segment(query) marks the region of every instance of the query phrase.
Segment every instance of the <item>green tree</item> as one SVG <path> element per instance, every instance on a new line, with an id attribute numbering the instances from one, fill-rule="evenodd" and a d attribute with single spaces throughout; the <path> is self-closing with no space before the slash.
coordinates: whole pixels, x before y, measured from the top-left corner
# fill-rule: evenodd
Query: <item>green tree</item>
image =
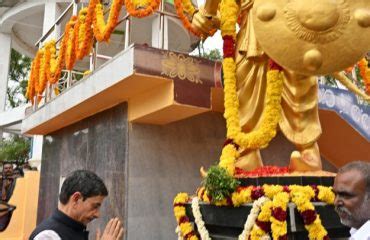
<path id="1" fill-rule="evenodd" d="M 208 59 L 214 61 L 221 61 L 223 57 L 219 49 L 213 49 L 209 51 L 206 52 L 204 48 L 204 42 L 202 41 L 200 41 L 197 48 L 199 52 L 194 54 L 200 57 Z"/>
<path id="2" fill-rule="evenodd" d="M 12 162 L 17 163 L 17 165 L 23 164 L 29 157 L 30 149 L 30 139 L 19 136 L 17 135 L 13 135 L 15 136 L 12 136 L 8 139 L 3 140 L 0 144 L 0 161 L 3 162 Z"/>
<path id="3" fill-rule="evenodd" d="M 218 50 L 220 49 L 213 49 L 208 52 L 203 53 L 203 56 L 201 56 L 210 60 L 217 61 L 218 61 L 222 60 L 222 56 L 220 51 Z"/>
<path id="4" fill-rule="evenodd" d="M 26 92 L 28 77 L 32 60 L 28 57 L 23 55 L 16 51 L 13 48 L 11 52 L 9 73 L 8 77 L 9 79 L 7 91 L 7 106 L 13 108 L 18 106 L 26 102 L 25 94 Z"/>

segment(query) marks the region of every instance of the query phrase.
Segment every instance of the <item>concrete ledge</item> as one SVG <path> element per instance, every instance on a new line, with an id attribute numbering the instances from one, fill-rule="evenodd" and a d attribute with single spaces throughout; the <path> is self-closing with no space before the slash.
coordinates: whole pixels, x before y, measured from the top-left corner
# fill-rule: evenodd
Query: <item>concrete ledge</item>
<path id="1" fill-rule="evenodd" d="M 55 131 L 123 102 L 129 102 L 129 120 L 133 122 L 155 124 L 165 124 L 187 118 L 208 111 L 212 110 L 211 97 L 212 88 L 216 86 L 214 74 L 214 62 L 189 56 L 185 54 L 171 52 L 138 45 L 133 45 L 117 55 L 90 75 L 73 86 L 48 103 L 44 105 L 24 119 L 22 123 L 22 132 L 28 134 L 35 134 L 44 135 Z"/>

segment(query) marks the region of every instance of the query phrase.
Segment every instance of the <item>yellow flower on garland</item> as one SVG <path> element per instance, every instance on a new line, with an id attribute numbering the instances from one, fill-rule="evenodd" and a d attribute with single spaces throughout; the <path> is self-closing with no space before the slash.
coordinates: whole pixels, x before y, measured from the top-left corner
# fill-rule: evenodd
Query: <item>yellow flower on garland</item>
<path id="1" fill-rule="evenodd" d="M 259 240 L 264 236 L 267 234 L 260 228 L 256 225 L 254 225 L 250 234 L 250 239 L 253 240 Z"/>
<path id="2" fill-rule="evenodd" d="M 248 188 L 243 189 L 239 192 L 235 191 L 237 192 L 232 193 L 231 198 L 232 202 L 235 207 L 241 206 L 243 204 L 251 203 L 252 201 L 251 195 L 252 189 L 252 187 L 248 187 Z"/>
<path id="3" fill-rule="evenodd" d="M 194 16 L 192 15 L 194 14 L 196 10 L 193 5 L 191 1 L 192 0 L 183 0 L 182 2 L 184 11 L 190 15 L 190 16 Z"/>
<path id="4" fill-rule="evenodd" d="M 264 186 L 263 184 L 263 189 L 266 197 L 271 198 L 269 199 L 273 199 L 274 197 L 274 196 L 283 191 L 283 186 L 279 185 L 269 185 L 265 184 Z"/>
<path id="5" fill-rule="evenodd" d="M 272 235 L 274 240 L 280 239 L 278 238 L 287 234 L 287 224 L 286 220 L 281 221 L 275 218 L 272 213 L 272 215 L 270 218 Z M 272 206 L 273 210 L 272 211 L 279 209 L 280 209 L 286 212 L 287 206 L 289 202 L 289 194 L 285 192 L 281 192 L 276 195 L 272 201 Z"/>
<path id="6" fill-rule="evenodd" d="M 187 202 L 189 198 L 188 194 L 186 193 L 180 193 L 178 194 L 177 194 L 174 200 L 174 204 L 183 204 Z"/>
<path id="7" fill-rule="evenodd" d="M 73 28 L 77 22 L 77 17 L 75 16 L 73 16 L 70 21 L 69 23 L 71 27 L 69 30 L 66 51 L 65 63 L 67 70 L 72 70 L 76 60 L 75 45 L 75 38 L 79 36 L 77 36 L 75 35 L 74 28 Z"/>
<path id="8" fill-rule="evenodd" d="M 149 5 L 151 1 L 152 0 L 134 0 L 132 1 L 135 7 L 136 8 L 145 7 Z"/>
<path id="9" fill-rule="evenodd" d="M 186 212 L 184 207 L 177 206 L 175 207 L 174 208 L 174 214 L 177 221 L 179 222 L 180 218 L 184 216 L 185 214 L 186 216 Z"/>
<path id="10" fill-rule="evenodd" d="M 233 176 L 234 175 L 235 167 L 235 160 L 239 157 L 239 153 L 236 148 L 233 144 L 228 144 L 222 149 L 222 153 L 220 159 L 219 166 L 223 168 L 228 172 L 230 176 Z"/>
<path id="11" fill-rule="evenodd" d="M 221 17 L 220 15 L 221 29 L 221 34 L 223 37 L 229 35 L 227 36 L 232 36 L 235 40 L 236 36 L 236 26 L 238 15 L 239 9 L 240 7 L 235 0 L 222 0 L 220 4 L 220 11 Z"/>
<path id="12" fill-rule="evenodd" d="M 266 222 L 270 221 L 271 215 L 271 210 L 273 206 L 273 202 L 272 201 L 268 201 L 266 202 L 265 202 L 263 206 L 261 208 L 261 212 L 259 214 L 257 219 L 260 221 Z"/>
<path id="13" fill-rule="evenodd" d="M 319 216 L 318 214 L 315 220 L 312 224 L 305 226 L 305 227 L 308 232 L 308 236 L 310 240 L 322 240 L 328 234 L 324 227 L 323 227 Z"/>
<path id="14" fill-rule="evenodd" d="M 39 80 L 35 82 L 39 83 L 37 84 L 35 89 L 39 96 L 42 94 L 46 86 L 46 80 L 45 63 L 45 50 L 43 47 L 40 51 L 40 55 L 41 57 L 40 61 L 39 76 Z"/>
<path id="15" fill-rule="evenodd" d="M 95 10 L 94 27 L 94 34 L 97 40 L 100 41 L 109 41 L 111 34 L 116 26 L 117 24 L 119 15 L 122 7 L 124 3 L 124 0 L 114 0 L 111 6 L 107 23 L 105 23 L 104 17 L 103 8 L 102 4 L 96 4 Z"/>
<path id="16" fill-rule="evenodd" d="M 88 9 L 93 7 L 93 3 L 91 7 L 90 5 L 89 8 L 85 8 L 81 9 L 78 15 L 78 19 L 76 24 L 74 28 L 75 42 L 76 58 L 79 60 L 83 59 L 86 55 L 88 55 L 90 51 L 93 44 L 93 38 L 92 21 L 93 16 L 91 16 L 90 9 Z"/>
<path id="17" fill-rule="evenodd" d="M 332 187 L 318 186 L 319 191 L 318 195 L 318 199 L 323 202 L 325 202 L 332 205 L 333 204 L 335 199 L 335 195 L 333 191 Z"/>

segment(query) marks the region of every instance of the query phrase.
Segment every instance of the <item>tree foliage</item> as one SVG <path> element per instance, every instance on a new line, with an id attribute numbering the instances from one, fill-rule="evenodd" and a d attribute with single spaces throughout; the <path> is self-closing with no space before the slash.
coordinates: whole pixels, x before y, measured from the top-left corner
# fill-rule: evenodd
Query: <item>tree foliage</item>
<path id="1" fill-rule="evenodd" d="M 17 135 L 14 135 L 8 139 L 1 141 L 0 142 L 0 161 L 3 162 L 14 162 L 18 164 L 22 164 L 29 158 L 30 148 L 30 139 L 21 137 Z"/>
<path id="2" fill-rule="evenodd" d="M 216 61 L 220 61 L 222 60 L 222 56 L 220 51 L 218 50 L 220 49 L 213 49 L 208 52 L 203 53 L 202 57 L 203 57 L 210 60 Z"/>
<path id="3" fill-rule="evenodd" d="M 7 91 L 7 103 L 9 107 L 13 108 L 18 106 L 26 102 L 26 98 L 24 97 L 26 92 L 28 77 L 32 60 L 28 57 L 23 55 L 16 51 L 17 50 L 12 49 L 10 59 L 9 76 L 8 74 L 9 81 Z"/>

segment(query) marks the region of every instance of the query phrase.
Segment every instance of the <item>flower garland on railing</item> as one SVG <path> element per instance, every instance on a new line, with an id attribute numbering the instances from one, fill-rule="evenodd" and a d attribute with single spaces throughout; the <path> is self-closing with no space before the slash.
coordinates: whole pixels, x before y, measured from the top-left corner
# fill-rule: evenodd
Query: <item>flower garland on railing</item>
<path id="1" fill-rule="evenodd" d="M 98 41 L 109 41 L 111 35 L 118 22 L 119 15 L 125 0 L 113 0 L 107 22 L 104 21 L 103 7 L 98 0 L 90 0 L 88 7 L 81 10 L 77 16 L 73 16 L 66 25 L 58 54 L 56 57 L 56 52 L 55 41 L 45 43 L 43 48 L 39 49 L 33 62 L 27 88 L 27 97 L 34 105 L 34 97 L 37 96 L 40 98 L 46 86 L 46 83 L 53 84 L 57 83 L 60 79 L 61 73 L 64 67 L 68 70 L 72 70 L 76 61 L 82 59 L 89 54 L 95 37 Z M 152 0 L 148 6 L 144 9 L 137 9 L 133 7 L 129 0 L 126 0 L 126 6 L 128 13 L 135 17 L 145 17 L 157 10 L 161 0 Z"/>
<path id="2" fill-rule="evenodd" d="M 103 8 L 102 4 L 98 3 L 95 8 L 94 29 L 94 34 L 97 40 L 100 41 L 109 41 L 110 36 L 117 24 L 120 12 L 122 7 L 124 3 L 124 0 L 114 0 L 111 6 L 107 23 L 105 23 L 104 17 Z"/>
<path id="3" fill-rule="evenodd" d="M 76 24 L 74 28 L 75 45 L 76 57 L 77 60 L 81 60 L 90 53 L 91 48 L 93 44 L 93 30 L 91 26 L 93 22 L 94 4 L 90 4 L 88 8 L 85 8 L 81 9 L 78 15 L 78 19 Z"/>
<path id="4" fill-rule="evenodd" d="M 77 22 L 77 16 L 72 16 L 70 23 L 71 26 L 68 33 L 67 40 L 68 38 L 67 44 L 65 60 L 66 69 L 68 70 L 72 70 L 76 60 L 76 53 L 75 51 L 76 47 L 75 42 L 75 38 L 78 38 L 78 35 L 76 36 L 74 28 Z"/>
<path id="5" fill-rule="evenodd" d="M 194 204 L 193 213 L 198 228 L 201 228 L 201 236 L 209 236 L 203 221 L 198 207 L 197 206 L 199 200 L 219 206 L 232 206 L 237 207 L 246 204 L 254 203 L 253 207 L 246 221 L 243 232 L 238 239 L 248 239 L 248 235 L 251 240 L 268 239 L 268 233 L 271 232 L 274 240 L 278 240 L 287 239 L 287 206 L 289 202 L 295 203 L 309 234 L 309 240 L 328 240 L 329 238 L 326 230 L 322 225 L 319 215 L 316 212 L 314 206 L 310 201 L 320 201 L 330 205 L 334 204 L 335 195 L 331 187 L 319 186 L 306 186 L 292 185 L 288 186 L 274 185 L 264 185 L 261 187 L 255 187 L 251 186 L 238 188 L 234 193 L 232 193 L 230 198 L 223 201 L 213 202 L 204 187 L 197 189 L 197 196 L 196 200 L 192 202 Z M 194 229 L 188 224 L 190 219 L 186 216 L 185 205 L 189 200 L 187 193 L 179 193 L 174 200 L 174 211 L 182 236 L 195 236 Z M 262 197 L 267 199 L 262 203 L 258 202 Z M 255 209 L 255 204 L 259 205 L 260 211 Z"/>
<path id="6" fill-rule="evenodd" d="M 151 0 L 148 5 L 147 1 L 145 1 L 138 5 L 134 3 L 130 0 L 124 0 L 127 11 L 130 15 L 138 18 L 142 18 L 151 15 L 153 12 L 158 10 L 160 4 L 160 0 Z"/>
<path id="7" fill-rule="evenodd" d="M 174 0 L 174 3 L 177 14 L 182 22 L 184 27 L 190 32 L 199 37 L 203 39 L 204 39 L 207 37 L 204 35 L 199 31 L 193 27 L 187 15 L 190 15 L 188 16 L 192 17 L 196 10 L 193 6 L 190 0 Z M 215 31 L 214 31 L 210 33 L 209 34 L 209 35 L 213 35 Z"/>

